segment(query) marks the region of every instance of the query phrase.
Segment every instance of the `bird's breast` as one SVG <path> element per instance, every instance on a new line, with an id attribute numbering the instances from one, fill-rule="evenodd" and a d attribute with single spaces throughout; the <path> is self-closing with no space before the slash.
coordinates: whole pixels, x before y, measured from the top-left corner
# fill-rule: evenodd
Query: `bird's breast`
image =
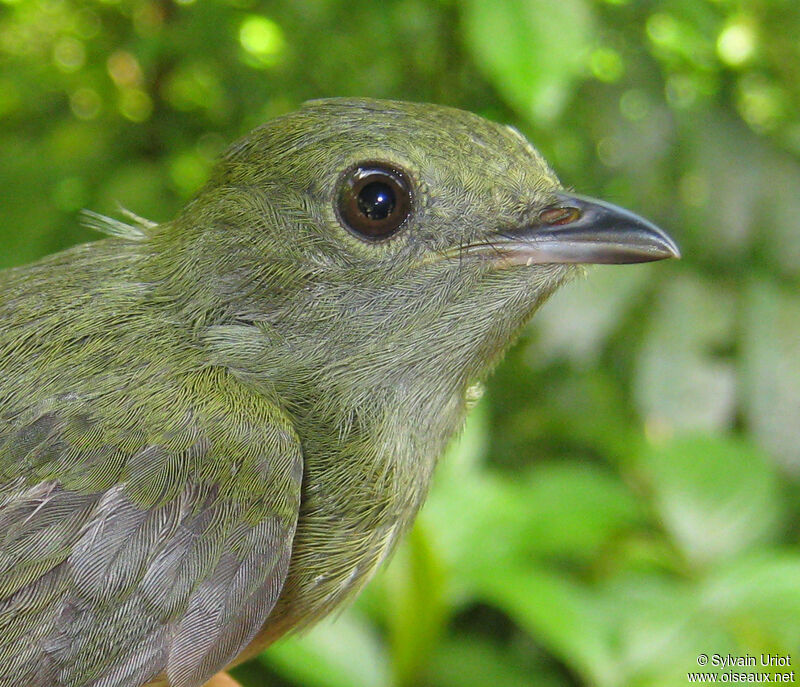
<path id="1" fill-rule="evenodd" d="M 465 411 L 463 395 L 440 403 L 435 417 L 420 414 L 418 407 L 406 405 L 385 413 L 371 424 L 353 423 L 351 432 L 325 438 L 318 433 L 304 444 L 305 465 L 302 502 L 287 580 L 277 606 L 247 655 L 252 655 L 288 631 L 309 625 L 355 596 L 409 528 L 428 491 L 433 468 L 448 439 L 461 425 Z"/>

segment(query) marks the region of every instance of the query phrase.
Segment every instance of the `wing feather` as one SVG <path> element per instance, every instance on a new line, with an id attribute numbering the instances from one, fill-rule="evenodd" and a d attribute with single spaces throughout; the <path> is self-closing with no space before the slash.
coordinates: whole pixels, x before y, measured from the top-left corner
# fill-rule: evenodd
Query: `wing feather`
<path id="1" fill-rule="evenodd" d="M 0 485 L 0 686 L 24 684 L 46 687 L 132 687 L 165 674 L 173 687 L 197 687 L 230 662 L 262 627 L 278 598 L 287 572 L 299 504 L 302 461 L 298 442 L 290 424 L 274 405 L 242 388 L 225 373 L 213 370 L 205 380 L 192 379 L 192 393 L 176 393 L 170 428 L 153 427 L 146 413 L 129 414 L 121 426 L 94 418 L 76 395 L 46 403 L 47 410 L 0 429 L 0 463 L 6 470 Z"/>

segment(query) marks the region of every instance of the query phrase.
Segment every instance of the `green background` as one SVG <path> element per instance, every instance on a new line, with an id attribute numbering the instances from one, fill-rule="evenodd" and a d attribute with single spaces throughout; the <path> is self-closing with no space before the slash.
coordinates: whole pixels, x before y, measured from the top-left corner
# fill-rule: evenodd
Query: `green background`
<path id="1" fill-rule="evenodd" d="M 432 494 L 409 540 L 351 609 L 300 638 L 289 638 L 237 673 L 244 684 L 320 687 L 653 686 L 687 684 L 687 672 L 698 670 L 698 654 L 792 653 L 800 662 L 800 289 L 800 5 L 794 0 L 450 0 L 223 2 L 4 0 L 0 10 L 0 265 L 19 264 L 95 235 L 80 225 L 80 208 L 117 215 L 119 204 L 155 221 L 168 220 L 201 185 L 222 147 L 266 119 L 292 109 L 307 98 L 337 95 L 388 97 L 455 105 L 516 126 L 538 146 L 570 187 L 628 206 L 659 223 L 675 237 L 685 254 L 681 262 L 593 269 L 587 279 L 564 289 L 543 309 L 490 381 L 461 438 L 440 465 Z"/>

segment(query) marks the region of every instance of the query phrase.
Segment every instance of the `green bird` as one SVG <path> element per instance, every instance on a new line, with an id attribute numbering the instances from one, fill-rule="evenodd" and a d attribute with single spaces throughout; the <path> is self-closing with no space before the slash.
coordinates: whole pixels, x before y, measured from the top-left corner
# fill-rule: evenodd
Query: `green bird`
<path id="1" fill-rule="evenodd" d="M 588 263 L 634 263 L 679 256 L 675 244 L 654 225 L 620 208 L 565 191 L 542 157 L 517 131 L 465 112 L 438 106 L 363 99 L 317 100 L 260 127 L 226 150 L 205 186 L 172 222 L 94 220 L 111 236 L 0 274 L 0 684 L 33 687 L 196 687 L 292 630 L 307 626 L 353 597 L 407 531 L 424 499 L 437 458 L 464 421 L 469 387 L 486 376 L 543 300 Z"/>

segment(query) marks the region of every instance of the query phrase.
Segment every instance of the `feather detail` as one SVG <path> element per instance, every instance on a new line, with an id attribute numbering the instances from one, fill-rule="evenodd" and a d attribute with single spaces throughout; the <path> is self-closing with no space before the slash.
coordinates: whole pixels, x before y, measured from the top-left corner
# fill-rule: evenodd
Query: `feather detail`
<path id="1" fill-rule="evenodd" d="M 75 395 L 47 403 L 48 411 L 19 423 L 0 424 L 0 462 L 15 461 L 16 471 L 34 482 L 0 484 L 5 493 L 0 516 L 0 685 L 23 684 L 45 687 L 130 687 L 166 674 L 172 687 L 198 687 L 233 660 L 261 629 L 279 597 L 287 573 L 300 499 L 301 453 L 291 426 L 274 405 L 244 389 L 223 370 L 211 368 L 189 374 L 174 390 L 173 410 L 183 420 L 162 428 L 148 413 L 133 416 L 120 426 L 104 426 Z M 38 482 L 31 457 L 44 452 L 57 463 L 64 454 L 81 466 L 98 445 L 119 445 L 118 481 L 103 491 L 76 488 L 94 483 L 69 480 L 71 489 L 57 478 Z"/>
<path id="2" fill-rule="evenodd" d="M 119 210 L 131 221 L 127 222 L 100 214 L 84 208 L 80 213 L 82 225 L 87 228 L 114 237 L 136 241 L 144 240 L 147 235 L 147 230 L 153 229 L 157 224 L 139 216 L 123 207 Z"/>

